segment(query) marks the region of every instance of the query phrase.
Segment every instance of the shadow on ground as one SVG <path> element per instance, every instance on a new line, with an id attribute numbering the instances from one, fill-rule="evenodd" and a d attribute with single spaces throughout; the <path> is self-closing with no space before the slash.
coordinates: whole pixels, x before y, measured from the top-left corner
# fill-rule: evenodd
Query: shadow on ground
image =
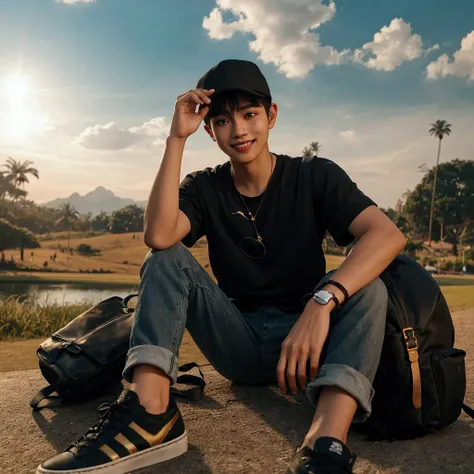
<path id="1" fill-rule="evenodd" d="M 157 466 L 141 470 L 136 474 L 261 474 L 284 474 L 295 448 L 300 444 L 311 422 L 314 411 L 304 396 L 290 397 L 281 395 L 275 386 L 250 387 L 233 384 L 216 373 L 210 366 L 202 368 L 207 381 L 206 396 L 198 402 L 179 402 L 189 436 L 190 448 L 186 455 Z M 97 420 L 96 411 L 99 404 L 108 401 L 114 401 L 120 389 L 120 385 L 108 395 L 81 405 L 51 407 L 33 414 L 28 402 L 45 383 L 39 370 L 0 373 L 0 409 L 2 416 L 0 427 L 0 464 L 3 473 L 14 474 L 33 473 L 40 462 L 62 450 L 79 437 Z M 439 474 L 443 473 L 465 474 L 474 472 L 474 421 L 463 415 L 453 425 L 438 433 L 410 441 L 368 442 L 363 434 L 353 431 L 349 439 L 349 446 L 359 457 L 355 467 L 355 474 Z M 474 311 L 454 315 L 457 332 L 456 346 L 466 350 L 468 383 L 467 402 L 474 406 Z"/>

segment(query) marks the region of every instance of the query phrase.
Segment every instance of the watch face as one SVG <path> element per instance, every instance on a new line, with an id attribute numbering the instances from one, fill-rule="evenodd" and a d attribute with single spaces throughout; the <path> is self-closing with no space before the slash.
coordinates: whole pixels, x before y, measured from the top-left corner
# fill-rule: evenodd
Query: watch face
<path id="1" fill-rule="evenodd" d="M 330 301 L 332 297 L 332 294 L 326 291 L 322 290 L 315 292 L 314 299 L 319 303 L 325 305 L 327 305 Z"/>

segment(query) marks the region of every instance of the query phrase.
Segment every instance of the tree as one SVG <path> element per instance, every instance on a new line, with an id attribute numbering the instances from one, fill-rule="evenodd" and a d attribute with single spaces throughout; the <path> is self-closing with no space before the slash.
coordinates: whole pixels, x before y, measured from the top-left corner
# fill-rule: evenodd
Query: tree
<path id="1" fill-rule="evenodd" d="M 92 230 L 92 211 L 91 213 L 90 211 L 85 214 L 81 215 L 80 217 L 76 223 L 76 229 L 79 230 L 89 232 L 93 231 Z"/>
<path id="2" fill-rule="evenodd" d="M 107 212 L 103 211 L 102 211 L 92 219 L 92 230 L 97 231 L 105 231 L 107 230 L 109 226 L 110 216 Z"/>
<path id="3" fill-rule="evenodd" d="M 311 142 L 308 146 L 303 149 L 302 153 L 304 157 L 310 157 L 314 156 L 318 157 L 321 146 L 316 140 L 315 142 Z"/>
<path id="4" fill-rule="evenodd" d="M 39 248 L 40 245 L 36 237 L 32 232 L 25 228 L 14 225 L 5 219 L 0 218 L 0 251 L 12 248 L 16 248 L 20 245 L 22 245 L 26 248 Z"/>
<path id="5" fill-rule="evenodd" d="M 449 124 L 444 120 L 438 120 L 433 124 L 431 124 L 431 128 L 429 131 L 430 135 L 434 135 L 435 137 L 439 139 L 438 153 L 433 182 L 431 202 L 429 223 L 428 240 L 429 242 L 428 244 L 431 248 L 431 241 L 432 227 L 435 195 L 437 176 L 439 164 L 440 153 L 441 147 L 441 143 L 444 135 L 449 135 L 451 132 L 451 124 Z"/>
<path id="6" fill-rule="evenodd" d="M 6 176 L 5 172 L 0 172 L 0 198 L 2 203 L 1 208 L 1 215 L 3 218 L 5 211 L 5 199 L 8 193 L 12 197 L 14 194 L 16 189 L 10 177 L 11 176 Z"/>
<path id="7" fill-rule="evenodd" d="M 16 200 L 14 197 L 14 202 L 20 197 L 26 197 L 27 193 L 25 189 L 26 183 L 29 183 L 28 175 L 31 175 L 39 179 L 39 173 L 37 169 L 32 167 L 33 162 L 28 160 L 22 162 L 9 157 L 5 165 L 8 171 L 8 176 L 21 192 L 21 195 L 17 193 Z M 21 191 L 21 186 L 23 188 Z"/>
<path id="8" fill-rule="evenodd" d="M 61 204 L 60 211 L 60 218 L 56 221 L 57 225 L 63 226 L 67 227 L 68 235 L 68 244 L 67 248 L 69 251 L 70 245 L 70 234 L 71 224 L 77 220 L 79 213 L 73 205 L 72 206 L 69 202 L 65 202 Z"/>
<path id="9" fill-rule="evenodd" d="M 447 241 L 453 244 L 453 253 L 457 256 L 457 248 L 460 237 L 465 232 L 465 228 L 471 226 L 474 222 L 474 160 L 464 160 L 456 159 L 452 161 L 440 164 L 438 171 L 438 191 L 433 206 L 436 210 L 439 221 L 444 223 Z M 425 232 L 429 224 L 427 216 L 430 208 L 430 196 L 432 192 L 433 179 L 435 170 L 430 170 L 425 175 L 412 193 L 408 197 L 403 210 L 418 232 Z"/>
<path id="10" fill-rule="evenodd" d="M 143 221 L 144 209 L 136 205 L 129 205 L 112 213 L 109 224 L 109 230 L 113 233 L 135 232 L 139 232 L 143 231 Z"/>

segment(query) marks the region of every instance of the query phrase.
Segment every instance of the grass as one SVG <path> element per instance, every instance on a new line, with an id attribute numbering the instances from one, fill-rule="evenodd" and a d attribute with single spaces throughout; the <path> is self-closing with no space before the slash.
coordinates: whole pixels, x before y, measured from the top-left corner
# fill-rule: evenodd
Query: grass
<path id="1" fill-rule="evenodd" d="M 67 240 L 63 234 L 59 234 L 61 238 L 41 242 L 42 247 L 34 250 L 26 249 L 23 264 L 41 271 L 44 261 L 48 261 L 48 268 L 54 269 L 54 273 L 34 271 L 28 272 L 11 272 L 0 275 L 0 281 L 13 281 L 34 282 L 41 281 L 54 283 L 59 282 L 81 282 L 138 284 L 140 267 L 146 254 L 150 249 L 143 243 L 143 233 L 125 233 L 123 234 L 107 234 L 84 238 L 81 234 L 71 235 L 70 247 L 74 249 L 80 244 L 87 244 L 100 250 L 100 255 L 94 256 L 70 255 L 57 251 L 58 245 L 67 247 Z M 214 278 L 210 266 L 206 240 L 201 238 L 190 250 L 193 255 L 205 270 Z M 338 267 L 344 258 L 328 255 L 327 260 L 328 270 Z M 8 261 L 12 256 L 15 262 L 20 262 L 20 252 L 18 248 L 4 252 Z M 97 270 L 101 268 L 114 273 L 79 273 L 80 270 Z M 57 257 L 55 262 L 51 262 L 50 258 L 55 252 Z"/>
<path id="2" fill-rule="evenodd" d="M 35 249 L 32 262 L 29 249 L 25 251 L 25 264 L 40 268 L 44 260 L 48 261 L 49 266 L 58 271 L 53 273 L 39 272 L 13 272 L 6 274 L 0 274 L 0 282 L 10 281 L 63 283 L 68 282 L 82 282 L 102 286 L 136 285 L 139 281 L 139 269 L 144 257 L 149 249 L 143 244 L 143 234 L 137 233 L 134 240 L 131 233 L 116 235 L 108 234 L 86 238 L 81 234 L 71 234 L 70 246 L 74 248 L 81 243 L 86 243 L 101 250 L 101 256 L 90 257 L 75 255 L 69 256 L 57 251 L 57 245 L 67 246 L 65 234 L 54 240 L 42 241 L 42 249 Z M 15 370 L 38 369 L 38 360 L 35 352 L 41 342 L 87 308 L 88 304 L 66 305 L 21 303 L 12 297 L 0 302 L 0 368 L 0 372 Z M 474 277 L 443 276 L 436 276 L 452 312 L 474 307 Z M 180 351 L 180 363 L 194 361 L 205 364 L 206 360 L 186 331 Z M 202 239 L 190 250 L 202 267 L 215 279 L 210 268 L 206 242 Z M 344 257 L 327 255 L 327 271 L 339 267 Z M 99 268 L 115 272 L 102 274 L 79 273 L 79 270 Z M 6 251 L 7 260 L 12 255 L 18 263 L 20 250 Z M 51 262 L 48 257 L 56 251 L 57 257 L 56 262 Z M 78 273 L 65 273 L 74 270 Z"/>
<path id="3" fill-rule="evenodd" d="M 12 297 L 0 303 L 0 355 L 0 372 L 19 370 L 38 369 L 36 350 L 41 342 L 76 316 L 87 309 L 89 305 L 34 305 L 22 303 Z M 441 287 L 446 298 L 451 312 L 474 308 L 474 292 L 468 285 L 456 286 L 451 285 Z M 180 350 L 180 364 L 193 361 L 200 363 L 208 363 L 186 330 Z"/>
<path id="4" fill-rule="evenodd" d="M 43 338 L 48 337 L 53 333 L 64 326 L 70 321 L 87 309 L 90 305 L 86 303 L 75 304 L 39 303 L 27 300 L 20 303 L 19 297 L 12 296 L 0 301 L 0 341 L 6 341 L 10 340 Z"/>
<path id="5" fill-rule="evenodd" d="M 470 275 L 464 276 L 434 276 L 440 286 L 444 287 L 449 286 L 474 286 L 474 276 Z"/>
<path id="6" fill-rule="evenodd" d="M 21 303 L 18 298 L 10 297 L 0 302 L 0 372 L 35 369 L 39 368 L 36 352 L 38 345 L 63 326 L 90 307 L 88 303 L 78 304 L 61 305 L 54 303 L 42 303 L 36 304 L 26 301 Z M 193 361 L 204 365 L 207 361 L 195 344 L 186 330 L 180 350 L 180 364 Z M 137 300 L 132 300 L 131 306 Z"/>
<path id="7" fill-rule="evenodd" d="M 0 342 L 0 373 L 14 371 L 37 369 L 39 368 L 36 352 L 40 344 L 45 338 L 32 339 L 17 341 Z M 188 332 L 185 331 L 182 344 L 180 348 L 180 364 L 191 362 L 196 362 L 199 364 L 207 364 L 208 362 L 195 344 Z"/>
<path id="8" fill-rule="evenodd" d="M 446 299 L 451 312 L 461 311 L 469 309 L 474 308 L 474 289 L 464 286 L 445 286 L 447 287 L 442 287 L 442 291 Z"/>

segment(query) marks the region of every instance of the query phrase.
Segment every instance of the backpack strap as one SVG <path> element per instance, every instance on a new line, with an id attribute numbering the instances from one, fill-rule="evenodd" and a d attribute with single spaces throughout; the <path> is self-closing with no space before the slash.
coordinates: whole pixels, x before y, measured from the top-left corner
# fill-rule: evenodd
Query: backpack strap
<path id="1" fill-rule="evenodd" d="M 33 409 L 34 411 L 38 411 L 42 408 L 38 408 L 39 403 L 46 398 L 49 400 L 52 399 L 61 399 L 61 397 L 57 395 L 50 395 L 56 390 L 54 386 L 52 385 L 48 385 L 39 391 L 34 398 L 30 401 L 30 405 Z"/>
<path id="2" fill-rule="evenodd" d="M 421 408 L 422 404 L 422 388 L 419 362 L 418 341 L 413 328 L 403 328 L 403 335 L 406 348 L 409 359 L 412 376 L 412 402 L 415 409 Z"/>
<path id="3" fill-rule="evenodd" d="M 474 409 L 473 409 L 468 406 L 464 404 L 463 403 L 462 407 L 465 413 L 469 416 L 474 419 Z"/>
<path id="4" fill-rule="evenodd" d="M 194 387 L 183 390 L 172 387 L 169 389 L 171 394 L 177 397 L 194 401 L 198 401 L 202 396 L 206 383 L 204 379 L 204 375 L 201 370 L 199 364 L 192 362 L 183 365 L 179 367 L 179 372 L 188 372 L 194 368 L 198 369 L 200 376 L 187 374 L 178 376 L 177 381 L 178 384 L 194 385 Z M 45 399 L 51 400 L 56 399 L 62 402 L 63 398 L 58 395 L 50 395 L 57 390 L 54 385 L 48 385 L 39 391 L 34 398 L 29 402 L 34 411 L 39 411 L 47 406 L 37 408 L 41 401 Z"/>
<path id="5" fill-rule="evenodd" d="M 310 156 L 303 156 L 301 164 L 301 171 L 303 175 L 304 179 L 304 184 L 309 190 L 314 209 L 316 212 L 316 209 L 314 205 L 314 201 L 312 191 L 312 185 L 313 187 L 312 178 L 312 169 L 314 157 Z"/>
<path id="6" fill-rule="evenodd" d="M 178 389 L 174 387 L 170 387 L 170 393 L 175 396 L 181 398 L 186 398 L 191 400 L 196 401 L 200 399 L 203 393 L 206 383 L 204 379 L 204 376 L 198 364 L 193 362 L 179 366 L 179 372 L 187 372 L 194 368 L 198 369 L 200 376 L 186 374 L 178 376 L 177 381 L 178 384 L 186 384 L 195 385 L 195 387 L 189 389 L 183 390 Z"/>
<path id="7" fill-rule="evenodd" d="M 138 294 L 130 294 L 124 298 L 123 301 L 126 307 L 127 305 L 128 307 L 128 303 L 130 300 L 131 299 L 138 296 Z"/>

